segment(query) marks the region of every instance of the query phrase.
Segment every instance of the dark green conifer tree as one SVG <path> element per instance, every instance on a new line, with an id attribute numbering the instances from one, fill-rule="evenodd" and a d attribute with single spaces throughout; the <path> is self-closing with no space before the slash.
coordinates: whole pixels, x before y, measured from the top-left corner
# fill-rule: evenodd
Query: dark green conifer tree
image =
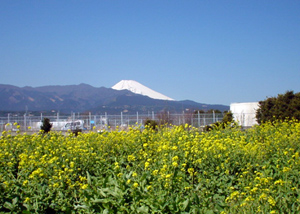
<path id="1" fill-rule="evenodd" d="M 44 133 L 48 133 L 51 129 L 52 128 L 52 124 L 50 123 L 50 119 L 48 118 L 43 118 L 43 123 L 41 127 L 40 126 L 41 130 L 43 130 Z"/>

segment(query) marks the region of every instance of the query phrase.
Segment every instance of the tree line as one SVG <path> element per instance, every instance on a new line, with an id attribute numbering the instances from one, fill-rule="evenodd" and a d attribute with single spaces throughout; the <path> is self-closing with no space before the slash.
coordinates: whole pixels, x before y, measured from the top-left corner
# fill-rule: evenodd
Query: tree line
<path id="1" fill-rule="evenodd" d="M 277 97 L 271 97 L 259 102 L 259 107 L 256 112 L 256 118 L 258 123 L 260 124 L 267 121 L 271 121 L 272 122 L 276 120 L 295 119 L 300 120 L 300 92 L 296 93 L 292 91 L 288 91 L 284 94 L 280 94 L 279 93 Z"/>

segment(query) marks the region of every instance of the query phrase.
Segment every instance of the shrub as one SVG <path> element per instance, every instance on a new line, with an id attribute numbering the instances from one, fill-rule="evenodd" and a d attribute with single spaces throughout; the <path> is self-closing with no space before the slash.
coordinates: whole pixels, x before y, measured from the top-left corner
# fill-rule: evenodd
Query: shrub
<path id="1" fill-rule="evenodd" d="M 225 115 L 223 117 L 222 122 L 225 123 L 229 123 L 233 122 L 233 115 L 231 111 L 229 111 L 225 112 Z"/>
<path id="2" fill-rule="evenodd" d="M 48 118 L 44 118 L 43 121 L 43 123 L 41 127 L 40 127 L 43 132 L 46 133 L 50 132 L 51 128 L 52 128 L 52 124 L 50 123 L 50 119 Z"/>
<path id="3" fill-rule="evenodd" d="M 76 136 L 78 136 L 79 132 L 82 132 L 82 129 L 77 128 L 73 130 L 72 129 L 72 133 Z"/>
<path id="4" fill-rule="evenodd" d="M 144 124 L 146 126 L 144 127 L 149 127 L 151 129 L 156 130 L 158 125 L 156 121 L 155 120 L 147 119 Z"/>
<path id="5" fill-rule="evenodd" d="M 229 111 L 225 113 L 221 122 L 219 121 L 216 122 L 210 125 L 208 125 L 204 127 L 204 131 L 210 131 L 214 129 L 224 129 L 230 124 L 233 122 L 234 122 L 233 117 L 233 115 L 231 111 Z M 230 126 L 232 127 L 235 125 Z"/>

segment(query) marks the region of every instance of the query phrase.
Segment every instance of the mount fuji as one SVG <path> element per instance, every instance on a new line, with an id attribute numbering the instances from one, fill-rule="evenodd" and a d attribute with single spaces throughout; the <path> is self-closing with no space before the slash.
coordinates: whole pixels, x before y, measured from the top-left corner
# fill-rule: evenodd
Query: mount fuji
<path id="1" fill-rule="evenodd" d="M 116 84 L 112 87 L 112 89 L 119 90 L 128 90 L 136 94 L 138 94 L 150 97 L 150 98 L 162 100 L 168 100 L 173 101 L 175 100 L 171 98 L 164 95 L 149 88 L 145 86 L 134 80 L 122 80 Z"/>

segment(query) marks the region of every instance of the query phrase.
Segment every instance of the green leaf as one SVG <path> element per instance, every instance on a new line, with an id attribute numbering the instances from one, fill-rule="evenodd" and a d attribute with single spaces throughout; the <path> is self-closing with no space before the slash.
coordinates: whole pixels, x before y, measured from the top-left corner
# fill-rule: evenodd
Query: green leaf
<path id="1" fill-rule="evenodd" d="M 187 206 L 188 208 L 189 203 L 189 199 L 185 200 L 182 204 L 182 209 L 183 211 L 186 210 Z"/>
<path id="2" fill-rule="evenodd" d="M 200 202 L 198 195 L 195 193 L 194 192 L 193 197 L 194 199 L 196 204 L 199 204 Z"/>
<path id="3" fill-rule="evenodd" d="M 18 203 L 18 198 L 17 197 L 12 200 L 14 206 L 15 204 L 16 206 L 17 201 Z"/>
<path id="4" fill-rule="evenodd" d="M 101 213 L 104 214 L 108 214 L 110 212 L 108 211 L 110 210 L 106 209 Z"/>
<path id="5" fill-rule="evenodd" d="M 98 193 L 104 197 L 108 196 L 107 195 L 102 189 L 98 188 Z"/>
<path id="6" fill-rule="evenodd" d="M 112 200 L 106 198 L 104 199 L 92 199 L 91 202 L 94 203 L 108 203 Z"/>
<path id="7" fill-rule="evenodd" d="M 14 205 L 13 204 L 9 202 L 5 202 L 4 205 L 4 207 L 12 211 L 14 209 Z"/>
<path id="8" fill-rule="evenodd" d="M 149 207 L 144 205 L 138 208 L 137 209 L 138 213 L 149 213 Z"/>
<path id="9" fill-rule="evenodd" d="M 204 213 L 207 214 L 214 214 L 214 211 L 212 210 L 208 210 Z"/>
<path id="10" fill-rule="evenodd" d="M 87 182 L 90 186 L 91 184 L 91 177 L 88 171 L 86 171 L 87 177 Z"/>
<path id="11" fill-rule="evenodd" d="M 74 207 L 75 211 L 77 209 L 86 209 L 87 211 L 88 207 L 89 206 L 83 205 L 75 205 Z"/>

